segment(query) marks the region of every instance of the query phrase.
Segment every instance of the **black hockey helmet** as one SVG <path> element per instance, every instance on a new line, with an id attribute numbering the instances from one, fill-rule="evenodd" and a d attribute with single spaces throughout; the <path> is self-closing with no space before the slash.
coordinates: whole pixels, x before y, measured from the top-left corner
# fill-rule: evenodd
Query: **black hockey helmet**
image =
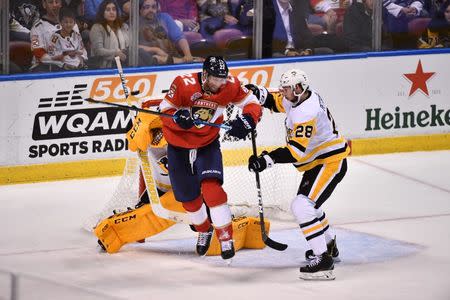
<path id="1" fill-rule="evenodd" d="M 208 56 L 205 60 L 203 64 L 203 70 L 207 72 L 209 74 L 216 77 L 223 78 L 227 78 L 228 74 L 228 68 L 227 64 L 223 58 L 222 56 Z"/>

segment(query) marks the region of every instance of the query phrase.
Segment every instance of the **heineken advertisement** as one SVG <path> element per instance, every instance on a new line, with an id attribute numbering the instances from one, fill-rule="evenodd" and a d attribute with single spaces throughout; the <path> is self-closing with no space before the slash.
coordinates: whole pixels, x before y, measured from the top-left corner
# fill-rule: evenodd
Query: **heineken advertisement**
<path id="1" fill-rule="evenodd" d="M 450 111 L 449 107 L 441 109 L 435 105 L 431 105 L 429 109 L 416 111 L 401 111 L 400 107 L 396 106 L 393 112 L 383 111 L 382 108 L 366 109 L 366 126 L 365 130 L 369 131 L 374 130 L 384 130 L 405 128 L 426 127 L 437 127 L 450 126 Z"/>

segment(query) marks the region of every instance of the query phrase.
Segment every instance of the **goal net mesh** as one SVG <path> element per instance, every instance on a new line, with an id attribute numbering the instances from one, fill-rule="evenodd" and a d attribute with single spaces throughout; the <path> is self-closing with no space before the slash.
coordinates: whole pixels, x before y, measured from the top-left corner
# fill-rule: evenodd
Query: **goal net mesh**
<path id="1" fill-rule="evenodd" d="M 225 135 L 222 130 L 220 138 L 224 165 L 224 182 L 223 186 L 228 196 L 228 202 L 231 207 L 232 212 L 236 217 L 244 215 L 251 216 L 258 216 L 258 201 L 255 174 L 247 170 L 248 157 L 252 154 L 251 139 L 238 140 Z M 290 203 L 295 196 L 301 180 L 301 174 L 290 164 L 278 164 L 260 173 L 261 190 L 265 217 L 280 220 L 293 220 L 290 211 Z M 102 220 L 116 212 L 122 212 L 130 208 L 134 208 L 138 201 L 139 196 L 143 186 L 141 181 L 139 161 L 134 152 L 126 161 L 123 174 L 110 199 L 98 213 L 88 218 L 83 224 L 83 228 L 90 231 Z M 258 125 L 256 141 L 258 149 L 258 154 L 263 150 L 268 150 L 285 145 L 284 114 L 276 114 L 264 109 L 262 120 Z M 240 112 L 236 106 L 228 106 L 223 121 L 234 119 Z"/>

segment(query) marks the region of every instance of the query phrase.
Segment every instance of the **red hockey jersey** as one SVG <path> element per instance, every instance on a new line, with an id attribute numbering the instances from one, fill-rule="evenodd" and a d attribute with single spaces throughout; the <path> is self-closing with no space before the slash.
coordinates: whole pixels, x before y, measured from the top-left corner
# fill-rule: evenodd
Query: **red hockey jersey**
<path id="1" fill-rule="evenodd" d="M 237 106 L 243 110 L 243 114 L 250 114 L 257 125 L 262 113 L 262 110 L 258 100 L 249 90 L 243 87 L 237 77 L 229 76 L 226 83 L 219 90 L 216 94 L 203 91 L 201 83 L 201 73 L 192 73 L 181 76 L 177 76 L 171 85 L 169 90 L 159 107 L 161 112 L 173 114 L 179 109 L 186 109 L 190 110 L 192 118 L 208 122 L 219 124 L 223 123 L 223 113 L 227 105 L 231 103 Z M 176 124 L 173 119 L 162 117 L 163 133 L 168 143 L 174 146 L 191 149 L 202 147 L 207 145 L 216 139 L 219 133 L 219 128 L 210 126 L 200 125 L 196 125 L 187 130 L 183 129 Z"/>

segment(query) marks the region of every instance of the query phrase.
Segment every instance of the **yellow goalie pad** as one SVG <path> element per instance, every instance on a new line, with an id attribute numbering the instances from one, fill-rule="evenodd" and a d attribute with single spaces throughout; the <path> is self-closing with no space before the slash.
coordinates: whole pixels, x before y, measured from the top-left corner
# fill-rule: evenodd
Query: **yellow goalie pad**
<path id="1" fill-rule="evenodd" d="M 115 253 L 119 251 L 123 245 L 150 237 L 163 231 L 175 224 L 175 222 L 162 218 L 158 217 L 153 211 L 150 204 L 145 204 L 139 208 L 116 214 L 109 217 L 100 222 L 93 231 L 106 252 L 111 253 Z M 241 217 L 233 219 L 233 236 L 235 243 L 235 251 L 245 248 L 250 249 L 261 249 L 266 246 L 262 240 L 259 218 L 249 217 Z M 176 201 L 172 191 L 169 191 L 161 197 L 161 204 L 167 209 L 180 212 L 185 212 L 181 203 Z M 214 233 L 210 247 L 206 255 L 211 256 L 220 255 L 221 251 L 219 241 Z M 268 234 L 270 227 L 270 223 L 266 218 L 265 227 Z"/>
<path id="2" fill-rule="evenodd" d="M 244 217 L 234 218 L 232 222 L 235 251 L 242 249 L 262 249 L 266 246 L 262 239 L 261 228 L 259 218 L 242 216 Z M 220 244 L 215 233 L 213 236 L 210 246 L 206 255 L 209 256 L 213 256 L 220 255 L 221 251 Z M 270 223 L 266 218 L 264 221 L 267 234 L 269 234 L 270 228 Z"/>
<path id="3" fill-rule="evenodd" d="M 116 214 L 105 219 L 98 224 L 94 230 L 94 233 L 105 250 L 109 253 L 113 253 L 118 252 L 123 245 L 150 237 L 163 231 L 172 226 L 175 222 L 158 217 L 152 210 L 151 206 L 148 203 L 139 208 Z M 184 210 L 180 202 L 175 201 L 172 190 L 161 196 L 161 203 L 168 209 L 183 212 Z"/>

